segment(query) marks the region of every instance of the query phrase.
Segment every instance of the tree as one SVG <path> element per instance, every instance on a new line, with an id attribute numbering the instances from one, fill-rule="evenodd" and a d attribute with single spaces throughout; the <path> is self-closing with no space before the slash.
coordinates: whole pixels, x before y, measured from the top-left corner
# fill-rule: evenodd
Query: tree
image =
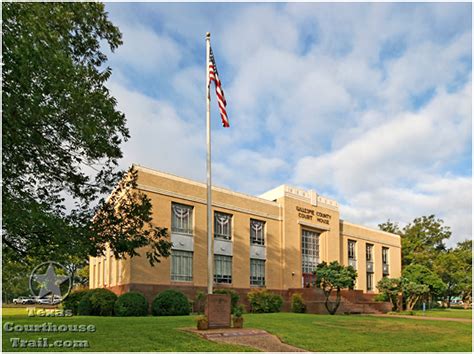
<path id="1" fill-rule="evenodd" d="M 335 261 L 328 264 L 325 262 L 318 264 L 314 272 L 316 279 L 316 286 L 321 288 L 325 295 L 325 306 L 327 310 L 331 315 L 335 314 L 340 304 L 340 290 L 346 288 L 353 288 L 357 277 L 357 271 L 351 266 L 344 266 Z M 330 302 L 330 297 L 334 289 L 336 290 L 336 302 Z"/>
<path id="2" fill-rule="evenodd" d="M 434 261 L 434 269 L 446 286 L 443 297 L 448 307 L 450 307 L 451 299 L 453 297 L 461 294 L 461 287 L 466 275 L 466 270 L 463 264 L 462 258 L 460 257 L 459 253 L 454 250 L 449 250 L 440 254 Z"/>
<path id="3" fill-rule="evenodd" d="M 459 285 L 460 294 L 462 298 L 464 304 L 464 308 L 467 309 L 472 302 L 472 240 L 467 240 L 458 243 L 454 251 L 458 257 L 461 261 L 461 269 L 459 273 L 463 277 L 460 277 L 458 287 Z"/>
<path id="4" fill-rule="evenodd" d="M 402 232 L 401 231 L 398 224 L 399 223 L 393 222 L 389 219 L 387 222 L 378 225 L 378 226 L 380 230 L 391 233 L 401 235 Z"/>
<path id="5" fill-rule="evenodd" d="M 446 285 L 443 282 L 435 273 L 423 265 L 417 264 L 411 264 L 403 269 L 402 274 L 402 286 L 403 292 L 406 302 L 406 308 L 411 311 L 418 301 L 423 298 L 432 298 L 441 295 L 445 290 Z"/>
<path id="6" fill-rule="evenodd" d="M 450 238 L 451 234 L 450 228 L 444 225 L 443 219 L 436 219 L 434 215 L 427 216 L 429 217 L 424 216 L 414 219 L 413 222 L 404 227 L 401 238 L 402 246 L 402 266 L 406 266 L 414 263 L 423 265 L 433 270 L 433 261 L 441 252 L 447 250 L 444 241 Z"/>
<path id="7" fill-rule="evenodd" d="M 384 277 L 377 283 L 377 288 L 381 294 L 385 295 L 387 299 L 391 302 L 392 306 L 392 311 L 399 311 L 401 308 L 402 283 L 402 281 L 400 278 L 392 278 Z"/>
<path id="8" fill-rule="evenodd" d="M 150 263 L 167 254 L 166 243 L 156 239 L 165 236 L 167 230 L 139 229 L 150 224 L 151 204 L 146 197 L 137 192 L 126 201 L 138 204 L 119 207 L 120 217 L 114 216 L 113 210 L 119 200 L 114 197 L 108 202 L 103 198 L 124 176 L 124 172 L 117 171 L 118 159 L 123 156 L 119 145 L 130 137 L 124 114 L 116 109 L 116 101 L 105 85 L 112 71 L 106 65 L 107 57 L 100 48 L 107 45 L 112 52 L 122 43 L 120 30 L 109 21 L 103 4 L 93 3 L 2 3 L 3 17 L 3 102 L 3 159 L 2 163 L 3 181 L 2 238 L 12 257 L 19 259 L 32 254 L 39 260 L 46 260 L 53 256 L 72 263 L 78 256 L 84 261 L 88 254 L 100 254 L 109 242 L 116 257 L 137 254 L 135 248 L 147 246 L 152 250 L 148 252 Z M 122 232 L 117 236 L 106 230 L 107 226 Z M 128 221 L 123 228 L 115 223 Z M 108 223 L 103 219 L 108 216 L 113 217 Z M 92 221 L 93 216 L 99 211 L 99 215 Z"/>

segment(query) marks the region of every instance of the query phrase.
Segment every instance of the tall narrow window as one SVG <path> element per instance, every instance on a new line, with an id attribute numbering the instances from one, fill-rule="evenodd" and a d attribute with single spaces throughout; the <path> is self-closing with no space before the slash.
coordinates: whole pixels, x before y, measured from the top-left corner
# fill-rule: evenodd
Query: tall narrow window
<path id="1" fill-rule="evenodd" d="M 256 245 L 264 245 L 265 243 L 264 236 L 264 232 L 265 222 L 257 220 L 251 219 L 250 222 L 250 228 L 251 244 Z"/>
<path id="2" fill-rule="evenodd" d="M 372 262 L 373 260 L 373 245 L 371 244 L 366 244 L 366 260 Z"/>
<path id="3" fill-rule="evenodd" d="M 302 232 L 302 270 L 303 274 L 312 274 L 314 270 L 319 262 L 319 234 L 315 232 L 303 229 Z"/>
<path id="4" fill-rule="evenodd" d="M 382 268 L 383 272 L 382 272 L 384 277 L 389 275 L 389 248 L 385 247 L 382 247 Z"/>
<path id="5" fill-rule="evenodd" d="M 367 291 L 372 291 L 373 289 L 373 274 L 374 270 L 373 259 L 373 245 L 371 244 L 366 244 L 366 279 Z"/>
<path id="6" fill-rule="evenodd" d="M 264 260 L 256 259 L 250 259 L 250 285 L 257 286 L 264 286 L 265 284 L 265 262 Z"/>
<path id="7" fill-rule="evenodd" d="M 215 212 L 214 215 L 214 234 L 215 238 L 218 238 L 227 240 L 231 240 L 231 233 L 232 215 L 227 214 L 219 212 Z"/>
<path id="8" fill-rule="evenodd" d="M 192 281 L 193 259 L 193 252 L 185 251 L 172 250 L 171 259 L 172 257 L 171 268 L 171 279 L 175 281 Z"/>
<path id="9" fill-rule="evenodd" d="M 350 240 L 348 240 L 348 260 L 349 265 L 356 269 L 357 264 L 356 257 L 356 241 Z"/>
<path id="10" fill-rule="evenodd" d="M 214 282 L 217 283 L 228 283 L 228 284 L 232 283 L 232 256 L 214 255 Z"/>
<path id="11" fill-rule="evenodd" d="M 383 247 L 382 250 L 382 263 L 384 264 L 388 264 L 388 250 L 390 250 L 386 247 Z"/>
<path id="12" fill-rule="evenodd" d="M 348 258 L 354 260 L 356 260 L 356 241 L 349 240 L 348 243 Z"/>
<path id="13" fill-rule="evenodd" d="M 174 232 L 183 234 L 192 235 L 193 233 L 192 217 L 193 207 L 176 203 L 172 203 L 172 216 L 171 231 Z"/>
<path id="14" fill-rule="evenodd" d="M 367 291 L 372 291 L 373 289 L 373 273 L 367 273 Z"/>

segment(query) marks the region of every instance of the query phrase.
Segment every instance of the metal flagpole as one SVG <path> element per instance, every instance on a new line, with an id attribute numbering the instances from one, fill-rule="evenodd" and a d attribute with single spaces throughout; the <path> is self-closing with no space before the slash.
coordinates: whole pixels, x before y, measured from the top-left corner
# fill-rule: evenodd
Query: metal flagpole
<path id="1" fill-rule="evenodd" d="M 212 226 L 212 193 L 211 186 L 212 188 L 211 179 L 211 135 L 210 112 L 210 80 L 209 75 L 210 53 L 210 34 L 208 31 L 206 34 L 206 117 L 207 139 L 207 225 L 208 247 L 208 294 L 213 294 L 213 249 Z"/>

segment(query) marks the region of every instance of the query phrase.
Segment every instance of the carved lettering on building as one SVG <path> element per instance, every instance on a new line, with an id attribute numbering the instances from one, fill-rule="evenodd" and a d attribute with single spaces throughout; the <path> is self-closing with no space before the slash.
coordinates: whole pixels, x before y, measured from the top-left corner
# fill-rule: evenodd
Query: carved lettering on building
<path id="1" fill-rule="evenodd" d="M 308 220 L 313 220 L 313 216 L 317 222 L 323 223 L 329 225 L 331 217 L 331 215 L 326 213 L 324 213 L 310 209 L 297 206 L 296 205 L 296 209 L 298 212 L 298 217 Z"/>

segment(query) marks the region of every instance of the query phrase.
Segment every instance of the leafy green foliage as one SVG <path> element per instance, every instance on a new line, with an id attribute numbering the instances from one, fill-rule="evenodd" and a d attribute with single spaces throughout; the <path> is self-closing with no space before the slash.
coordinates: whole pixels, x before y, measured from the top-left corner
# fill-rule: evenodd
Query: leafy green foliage
<path id="1" fill-rule="evenodd" d="M 216 289 L 212 292 L 215 294 L 227 294 L 231 296 L 231 311 L 233 314 L 235 310 L 239 301 L 240 297 L 235 290 L 231 289 Z"/>
<path id="2" fill-rule="evenodd" d="M 122 181 L 125 173 L 115 170 L 122 155 L 120 145 L 130 137 L 124 114 L 116 109 L 117 103 L 105 85 L 111 74 L 111 69 L 106 66 L 107 57 L 101 49 L 108 46 L 112 52 L 122 43 L 120 30 L 109 21 L 103 4 L 94 2 L 84 3 L 10 3 L 2 3 L 3 17 L 3 40 L 2 45 L 4 66 L 2 71 L 3 91 L 2 169 L 3 173 L 2 210 L 3 244 L 11 251 L 8 256 L 19 261 L 29 254 L 35 254 L 35 263 L 48 260 L 53 253 L 57 262 L 70 265 L 79 262 L 81 267 L 88 255 L 102 254 L 106 243 L 110 245 L 116 257 L 135 256 L 137 247 L 150 246 L 147 255 L 152 264 L 168 254 L 168 245 L 162 238 L 167 233 L 165 229 L 148 228 L 151 217 L 151 204 L 145 195 L 133 190 L 121 201 L 123 190 L 132 187 L 135 178 L 131 171 Z M 122 179 L 114 195 L 107 202 L 103 197 Z"/>
<path id="3" fill-rule="evenodd" d="M 148 303 L 145 297 L 142 293 L 136 292 L 128 292 L 120 295 L 115 303 L 114 310 L 116 316 L 146 316 L 148 312 Z"/>
<path id="4" fill-rule="evenodd" d="M 292 312 L 297 313 L 302 313 L 306 312 L 306 306 L 303 300 L 302 294 L 298 293 L 294 293 L 292 296 L 291 301 L 291 306 Z"/>
<path id="5" fill-rule="evenodd" d="M 91 290 L 85 289 L 83 290 L 79 290 L 73 291 L 62 301 L 62 305 L 64 309 L 67 309 L 71 310 L 74 315 L 78 315 L 78 310 L 79 304 L 82 299 L 82 297 L 90 291 Z M 85 306 L 89 304 L 86 304 L 82 306 Z M 84 310 L 85 313 L 88 310 Z"/>
<path id="6" fill-rule="evenodd" d="M 392 305 L 392 311 L 401 311 L 401 305 L 400 298 L 402 294 L 402 282 L 400 278 L 393 278 L 383 277 L 376 286 L 380 293 L 377 295 L 382 295 L 384 298 L 380 301 L 390 301 Z"/>
<path id="7" fill-rule="evenodd" d="M 105 289 L 101 288 L 97 288 L 89 291 L 81 297 L 78 306 L 78 315 L 91 316 L 112 316 L 114 313 L 114 307 L 117 297 L 112 291 Z"/>
<path id="8" fill-rule="evenodd" d="M 241 304 L 240 304 L 236 306 L 233 312 L 234 317 L 238 318 L 242 317 L 242 316 L 244 312 L 244 306 Z"/>
<path id="9" fill-rule="evenodd" d="M 325 262 L 318 264 L 314 272 L 316 276 L 316 286 L 322 289 L 326 297 L 325 304 L 326 309 L 331 315 L 335 314 L 340 304 L 340 290 L 346 288 L 353 288 L 357 274 L 356 270 L 351 266 L 345 266 L 336 261 L 334 261 L 328 264 Z M 329 301 L 333 290 L 336 290 L 336 302 Z"/>
<path id="10" fill-rule="evenodd" d="M 157 295 L 153 301 L 152 306 L 152 314 L 156 316 L 170 316 L 189 315 L 191 311 L 191 307 L 187 298 L 182 292 L 173 289 L 169 289 L 162 292 Z"/>
<path id="11" fill-rule="evenodd" d="M 407 310 L 412 310 L 418 300 L 429 295 L 435 296 L 440 294 L 444 291 L 446 286 L 437 275 L 425 266 L 418 264 L 411 264 L 403 269 L 402 274 L 402 284 L 403 294 L 406 300 Z"/>
<path id="12" fill-rule="evenodd" d="M 197 291 L 195 297 L 194 306 L 195 304 L 195 311 L 199 314 L 203 314 L 205 309 L 205 305 L 206 297 L 205 293 L 202 291 Z"/>
<path id="13" fill-rule="evenodd" d="M 413 263 L 420 264 L 432 269 L 434 259 L 442 252 L 446 250 L 445 241 L 450 238 L 451 234 L 450 228 L 444 225 L 444 221 L 432 215 L 416 218 L 409 224 L 404 227 L 402 231 L 400 231 L 397 224 L 389 221 L 378 226 L 383 230 L 401 235 L 402 247 L 402 265 L 406 266 Z"/>
<path id="14" fill-rule="evenodd" d="M 247 297 L 250 303 L 251 312 L 258 313 L 266 313 L 279 312 L 283 303 L 283 300 L 281 296 L 273 293 L 265 289 L 253 290 L 248 293 Z"/>

